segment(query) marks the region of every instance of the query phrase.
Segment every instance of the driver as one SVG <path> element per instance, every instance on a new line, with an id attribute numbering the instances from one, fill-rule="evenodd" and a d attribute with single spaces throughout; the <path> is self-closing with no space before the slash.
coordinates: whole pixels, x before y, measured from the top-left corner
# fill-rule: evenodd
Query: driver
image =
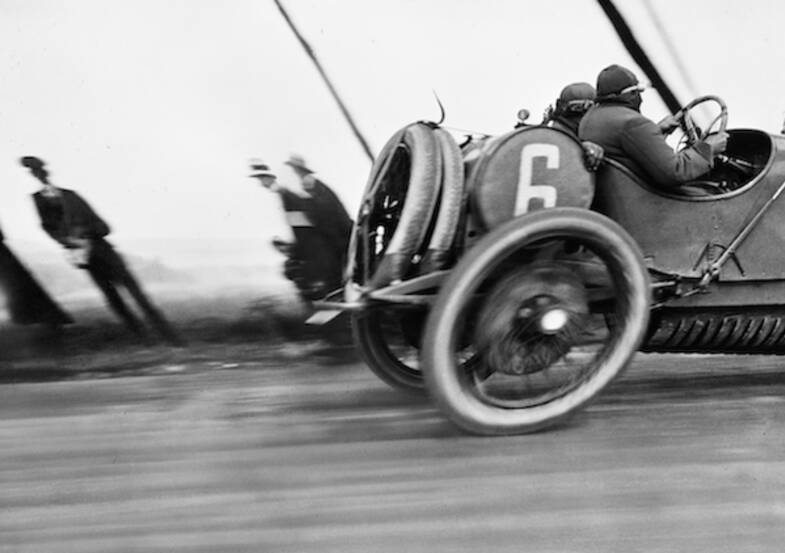
<path id="1" fill-rule="evenodd" d="M 597 94 L 596 103 L 582 119 L 579 129 L 580 140 L 593 142 L 603 147 L 606 155 L 618 161 L 648 182 L 667 188 L 677 187 L 704 174 L 712 168 L 714 157 L 724 151 L 727 146 L 728 133 L 722 132 L 710 135 L 678 152 L 674 152 L 664 136 L 679 126 L 678 119 L 671 115 L 656 123 L 640 114 L 641 92 L 645 87 L 641 86 L 632 71 L 619 65 L 611 65 L 600 72 L 597 79 Z"/>

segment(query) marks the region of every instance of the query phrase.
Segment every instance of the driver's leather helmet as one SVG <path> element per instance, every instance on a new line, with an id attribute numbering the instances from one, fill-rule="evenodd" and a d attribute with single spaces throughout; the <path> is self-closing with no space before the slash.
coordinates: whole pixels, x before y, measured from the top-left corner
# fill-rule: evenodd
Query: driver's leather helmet
<path id="1" fill-rule="evenodd" d="M 597 79 L 597 88 L 596 92 L 598 101 L 613 98 L 634 90 L 633 88 L 639 84 L 638 79 L 632 71 L 619 65 L 614 64 L 607 67 L 600 72 Z"/>

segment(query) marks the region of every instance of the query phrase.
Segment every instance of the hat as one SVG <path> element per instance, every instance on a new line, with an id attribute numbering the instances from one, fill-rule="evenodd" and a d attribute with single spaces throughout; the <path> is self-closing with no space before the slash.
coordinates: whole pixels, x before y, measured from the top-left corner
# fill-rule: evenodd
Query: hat
<path id="1" fill-rule="evenodd" d="M 297 154 L 291 154 L 288 160 L 284 162 L 285 164 L 302 169 L 309 172 L 313 172 L 307 165 L 303 157 Z"/>
<path id="2" fill-rule="evenodd" d="M 600 72 L 597 79 L 597 96 L 602 97 L 620 94 L 626 89 L 633 86 L 638 85 L 638 80 L 634 73 L 628 69 L 615 64 L 607 67 Z"/>
<path id="3" fill-rule="evenodd" d="M 591 84 L 584 82 L 576 82 L 578 83 L 573 83 L 564 87 L 560 94 L 559 99 L 564 102 L 568 102 L 576 100 L 592 100 L 597 96 L 594 88 Z"/>
<path id="4" fill-rule="evenodd" d="M 20 164 L 32 170 L 39 170 L 44 168 L 45 162 L 41 159 L 37 157 L 33 156 L 25 156 L 19 159 Z"/>
<path id="5" fill-rule="evenodd" d="M 270 171 L 270 167 L 265 163 L 258 159 L 254 159 L 250 161 L 250 165 L 252 172 L 249 176 L 252 177 L 259 177 L 266 176 L 275 178 L 277 176 L 272 172 Z"/>

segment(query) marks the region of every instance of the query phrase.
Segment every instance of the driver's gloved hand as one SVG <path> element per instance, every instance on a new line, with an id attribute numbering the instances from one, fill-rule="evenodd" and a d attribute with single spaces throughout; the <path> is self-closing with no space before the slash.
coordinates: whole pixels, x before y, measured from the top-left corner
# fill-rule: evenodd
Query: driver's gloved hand
<path id="1" fill-rule="evenodd" d="M 723 132 L 714 133 L 704 138 L 703 142 L 710 146 L 711 150 L 712 157 L 713 157 L 725 151 L 727 147 L 728 137 L 729 137 L 728 133 L 723 131 Z"/>
<path id="2" fill-rule="evenodd" d="M 657 124 L 662 133 L 666 135 L 669 134 L 678 128 L 680 125 L 679 119 L 673 115 L 668 115 L 658 122 Z"/>

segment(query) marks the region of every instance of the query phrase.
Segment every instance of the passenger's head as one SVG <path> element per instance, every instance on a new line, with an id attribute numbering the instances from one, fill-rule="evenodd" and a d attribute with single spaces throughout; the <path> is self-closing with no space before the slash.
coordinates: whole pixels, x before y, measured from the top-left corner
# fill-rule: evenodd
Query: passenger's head
<path id="1" fill-rule="evenodd" d="M 569 117 L 581 117 L 594 103 L 596 97 L 596 93 L 594 87 L 588 83 L 582 82 L 578 82 L 566 86 L 561 92 L 559 97 L 556 102 L 555 106 L 554 115 L 561 115 Z"/>
<path id="2" fill-rule="evenodd" d="M 40 181 L 43 183 L 48 184 L 48 172 L 45 168 L 45 162 L 40 158 L 33 156 L 25 156 L 19 159 L 21 165 L 28 168 L 33 175 Z"/>
<path id="3" fill-rule="evenodd" d="M 636 108 L 640 106 L 641 100 L 641 91 L 646 88 L 641 85 L 633 72 L 626 68 L 615 64 L 607 67 L 600 72 L 597 79 L 597 95 L 596 99 L 598 103 L 613 102 L 621 102 L 631 104 Z"/>

